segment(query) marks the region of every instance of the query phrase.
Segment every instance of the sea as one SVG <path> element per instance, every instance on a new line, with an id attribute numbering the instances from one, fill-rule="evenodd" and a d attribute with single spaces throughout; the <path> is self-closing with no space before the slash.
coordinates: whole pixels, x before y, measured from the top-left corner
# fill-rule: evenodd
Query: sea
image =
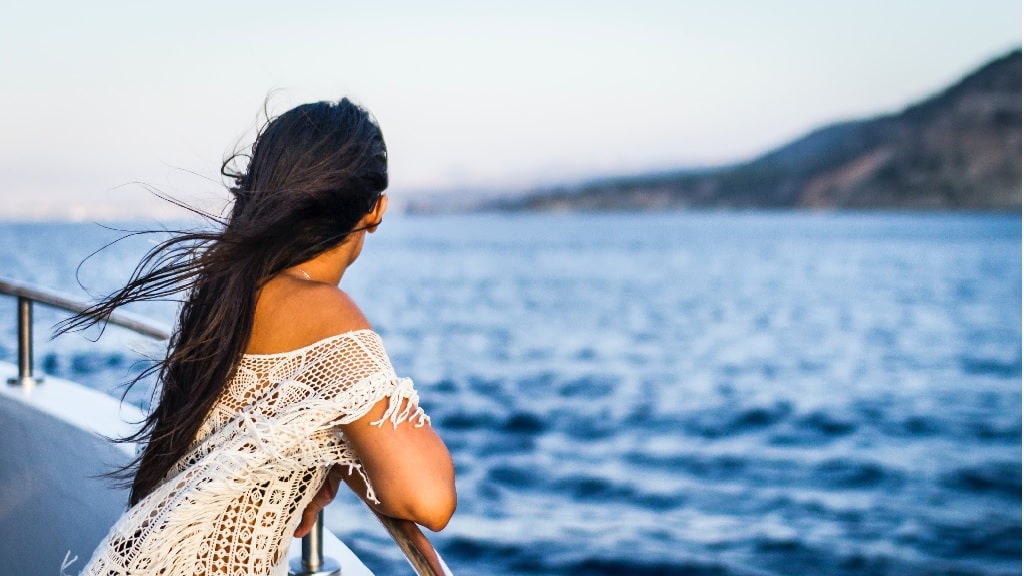
<path id="1" fill-rule="evenodd" d="M 458 510 L 446 529 L 429 536 L 456 575 L 1021 575 L 1022 545 L 1022 244 L 1020 215 L 903 213 L 686 212 L 647 214 L 545 214 L 389 215 L 342 282 L 380 333 L 399 373 L 413 377 L 431 421 L 452 451 L 457 471 Z M 83 297 L 104 294 L 125 280 L 152 239 L 140 236 L 100 249 L 125 231 L 157 224 L 0 223 L 0 275 Z M 124 382 L 142 368 L 154 344 L 114 328 L 48 339 L 59 313 L 36 307 L 36 368 L 147 405 L 151 393 L 144 384 L 125 393 Z M 327 510 L 326 524 L 379 575 L 412 573 L 383 530 L 352 495 L 341 495 Z M 0 360 L 15 361 L 14 302 L 0 305 Z M 175 303 L 154 303 L 132 309 L 165 324 L 173 322 Z"/>

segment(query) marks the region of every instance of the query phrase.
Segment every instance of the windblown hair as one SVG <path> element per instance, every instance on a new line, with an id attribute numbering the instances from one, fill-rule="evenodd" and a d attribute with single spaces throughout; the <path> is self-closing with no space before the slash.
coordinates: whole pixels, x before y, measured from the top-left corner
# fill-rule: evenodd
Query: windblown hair
<path id="1" fill-rule="evenodd" d="M 131 485 L 130 504 L 134 505 L 153 490 L 188 449 L 248 345 L 253 325 L 258 291 L 263 284 L 282 271 L 340 245 L 373 207 L 388 184 L 386 147 L 379 126 L 365 110 L 345 98 L 337 103 L 322 102 L 301 105 L 267 122 L 259 132 L 249 155 L 237 153 L 224 161 L 221 174 L 234 179 L 232 211 L 227 219 L 214 218 L 214 231 L 179 232 L 155 246 L 141 260 L 126 285 L 58 327 L 60 333 L 101 323 L 116 309 L 128 303 L 175 298 L 183 301 L 166 356 L 134 380 L 133 384 L 154 373 L 158 374 L 159 398 L 138 432 L 122 441 L 146 443 L 143 453 L 127 466 L 111 475 Z M 248 158 L 247 168 L 240 173 L 231 168 L 236 160 Z"/>

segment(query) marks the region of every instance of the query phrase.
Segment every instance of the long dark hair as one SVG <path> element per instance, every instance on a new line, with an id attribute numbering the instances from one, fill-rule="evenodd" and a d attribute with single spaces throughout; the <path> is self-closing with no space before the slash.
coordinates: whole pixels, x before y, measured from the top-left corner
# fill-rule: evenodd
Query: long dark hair
<path id="1" fill-rule="evenodd" d="M 135 461 L 111 475 L 131 483 L 130 504 L 134 505 L 152 491 L 188 449 L 248 345 L 260 286 L 280 272 L 339 245 L 374 206 L 388 182 L 386 145 L 376 121 L 362 108 L 346 99 L 336 103 L 322 102 L 301 105 L 267 122 L 259 132 L 250 154 L 237 153 L 224 161 L 221 174 L 234 180 L 232 209 L 227 219 L 214 218 L 214 230 L 179 232 L 156 245 L 143 257 L 125 286 L 59 326 L 59 332 L 84 328 L 102 321 L 116 308 L 132 302 L 183 298 L 178 319 L 165 357 L 132 382 L 157 373 L 160 397 L 139 431 L 122 441 L 146 443 L 145 449 Z M 233 170 L 234 163 L 249 159 L 243 171 Z"/>

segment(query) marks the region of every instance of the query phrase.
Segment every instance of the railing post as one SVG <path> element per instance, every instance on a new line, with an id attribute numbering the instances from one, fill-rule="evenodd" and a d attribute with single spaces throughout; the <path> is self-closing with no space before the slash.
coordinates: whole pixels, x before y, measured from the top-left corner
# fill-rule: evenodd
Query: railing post
<path id="1" fill-rule="evenodd" d="M 27 388 L 42 380 L 33 377 L 32 323 L 32 300 L 26 297 L 18 296 L 17 301 L 18 311 L 17 315 L 18 347 L 18 376 L 8 380 L 8 384 L 20 385 Z"/>
<path id="2" fill-rule="evenodd" d="M 289 576 L 337 576 L 341 575 L 340 565 L 332 559 L 323 557 L 323 510 L 321 510 L 309 534 L 302 539 L 302 558 L 292 558 L 289 565 Z"/>

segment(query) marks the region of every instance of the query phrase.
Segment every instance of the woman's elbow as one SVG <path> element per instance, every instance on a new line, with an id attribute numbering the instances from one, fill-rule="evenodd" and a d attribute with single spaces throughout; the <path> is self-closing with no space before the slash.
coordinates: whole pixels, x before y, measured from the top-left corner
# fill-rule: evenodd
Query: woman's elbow
<path id="1" fill-rule="evenodd" d="M 367 455 L 363 461 L 380 502 L 378 511 L 389 516 L 412 521 L 433 531 L 439 531 L 447 525 L 456 508 L 456 496 L 454 464 L 446 447 L 431 429 L 398 428 L 398 434 L 382 436 L 391 444 L 376 442 L 363 447 L 357 446 L 357 451 Z"/>
<path id="2" fill-rule="evenodd" d="M 392 517 L 411 521 L 436 532 L 441 530 L 447 525 L 455 510 L 457 501 L 453 469 L 442 470 L 429 474 L 419 473 L 412 477 L 371 479 L 375 480 L 379 501 L 374 507 L 381 513 Z"/>
<path id="3" fill-rule="evenodd" d="M 454 465 L 446 451 L 444 458 L 437 458 L 428 473 L 422 474 L 408 495 L 412 497 L 409 503 L 413 521 L 432 531 L 437 532 L 445 528 L 456 510 L 457 502 Z"/>
<path id="4" fill-rule="evenodd" d="M 457 499 L 454 484 L 446 489 L 434 490 L 429 494 L 422 494 L 410 511 L 414 522 L 432 531 L 437 532 L 445 528 L 453 515 L 457 505 Z"/>
<path id="5" fill-rule="evenodd" d="M 418 524 L 434 532 L 440 532 L 452 520 L 458 500 L 455 493 L 455 486 L 447 494 L 434 500 L 422 514 L 422 522 L 418 522 Z"/>

